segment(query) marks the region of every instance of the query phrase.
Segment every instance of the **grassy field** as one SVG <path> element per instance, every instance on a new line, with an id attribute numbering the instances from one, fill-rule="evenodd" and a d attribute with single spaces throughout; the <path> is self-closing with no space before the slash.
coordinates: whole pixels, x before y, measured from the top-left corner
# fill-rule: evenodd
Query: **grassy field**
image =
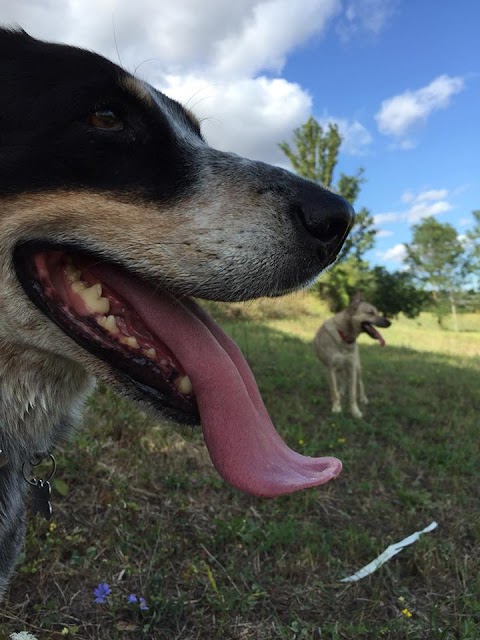
<path id="1" fill-rule="evenodd" d="M 476 640 L 480 639 L 480 449 L 480 315 L 460 317 L 461 333 L 441 329 L 428 314 L 416 320 L 398 319 L 384 334 L 388 344 L 384 349 L 364 336 L 361 340 L 361 354 L 370 404 L 363 420 L 330 414 L 325 371 L 312 355 L 311 338 L 325 316 L 325 309 L 306 293 L 284 300 L 215 308 L 216 315 L 241 346 L 253 368 L 274 423 L 291 446 L 307 454 L 332 454 L 344 460 L 344 470 L 336 483 L 275 500 L 262 500 L 243 495 L 225 485 L 212 469 L 199 429 L 184 431 L 151 420 L 101 386 L 92 401 L 84 429 L 70 446 L 57 452 L 58 470 L 54 490 L 55 517 L 50 523 L 30 517 L 27 543 L 0 620 L 0 638 L 25 629 L 40 640 L 67 638 L 83 640 L 136 638 L 192 640 L 234 639 L 333 640 L 347 639 Z M 372 560 L 390 544 L 435 521 L 439 526 L 364 580 L 348 585 L 339 581 Z M 94 587 L 107 582 L 111 591 L 104 603 L 94 604 Z M 127 602 L 130 594 L 137 595 L 137 602 Z"/>

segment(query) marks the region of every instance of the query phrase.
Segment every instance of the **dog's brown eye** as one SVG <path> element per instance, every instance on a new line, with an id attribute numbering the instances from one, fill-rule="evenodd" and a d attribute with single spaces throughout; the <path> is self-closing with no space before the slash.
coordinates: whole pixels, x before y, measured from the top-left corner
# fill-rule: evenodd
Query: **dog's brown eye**
<path id="1" fill-rule="evenodd" d="M 89 124 L 98 129 L 113 131 L 121 131 L 124 127 L 123 121 L 119 118 L 116 115 L 111 109 L 100 109 L 97 110 L 89 116 Z"/>

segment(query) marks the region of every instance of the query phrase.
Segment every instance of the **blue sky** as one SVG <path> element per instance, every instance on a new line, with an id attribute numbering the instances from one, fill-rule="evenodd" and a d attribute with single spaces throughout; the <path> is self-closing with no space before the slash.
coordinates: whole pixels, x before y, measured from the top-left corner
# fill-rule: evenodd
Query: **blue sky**
<path id="1" fill-rule="evenodd" d="M 402 268 L 402 244 L 411 240 L 411 227 L 427 215 L 435 215 L 439 221 L 453 223 L 461 234 L 471 226 L 471 210 L 480 209 L 480 169 L 477 157 L 480 138 L 479 100 L 480 96 L 480 3 L 475 0 L 294 0 L 178 0 L 171 2 L 144 0 L 4 0 L 0 4 L 0 23 L 22 25 L 32 36 L 89 47 L 118 62 L 169 95 L 189 105 L 203 120 L 204 133 L 213 146 L 276 164 L 288 164 L 277 143 L 289 139 L 294 128 L 313 115 L 321 122 L 336 121 L 345 137 L 338 169 L 352 174 L 362 165 L 367 180 L 357 204 L 368 208 L 374 216 L 379 231 L 375 248 L 368 256 L 371 262 L 393 269 Z"/>
<path id="2" fill-rule="evenodd" d="M 378 33 L 365 29 L 341 36 L 335 27 L 291 54 L 284 69 L 284 76 L 309 88 L 314 99 L 313 114 L 321 120 L 330 115 L 361 123 L 371 136 L 371 141 L 340 159 L 339 168 L 347 173 L 354 172 L 360 166 L 364 166 L 367 180 L 358 201 L 374 214 L 380 233 L 370 259 L 391 269 L 401 268 L 401 244 L 411 240 L 411 225 L 420 222 L 423 215 L 435 215 L 439 221 L 452 223 L 462 234 L 472 223 L 470 211 L 480 208 L 480 172 L 477 143 L 480 139 L 480 40 L 478 36 L 480 21 L 480 3 L 474 1 L 438 2 L 429 0 L 421 2 L 380 3 L 391 9 Z M 449 79 L 437 86 L 437 102 L 433 85 L 430 107 L 424 105 L 407 120 L 408 105 L 404 105 L 405 128 L 399 127 L 397 136 L 393 127 L 382 133 L 376 118 L 384 101 L 411 92 L 414 105 L 426 97 L 418 93 L 442 77 Z M 440 98 L 443 90 L 450 96 L 443 104 Z M 399 104 L 399 125 L 403 115 Z"/>

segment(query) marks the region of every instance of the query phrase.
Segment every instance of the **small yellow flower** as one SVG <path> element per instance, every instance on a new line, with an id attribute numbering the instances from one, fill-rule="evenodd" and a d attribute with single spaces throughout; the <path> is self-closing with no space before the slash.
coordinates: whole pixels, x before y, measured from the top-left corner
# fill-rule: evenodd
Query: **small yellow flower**
<path id="1" fill-rule="evenodd" d="M 339 437 L 338 439 L 338 443 L 343 444 L 346 442 L 346 438 L 344 437 Z"/>
<path id="2" fill-rule="evenodd" d="M 65 636 L 69 635 L 69 629 L 66 627 L 64 627 L 61 632 L 61 635 Z"/>
<path id="3" fill-rule="evenodd" d="M 407 618 L 411 618 L 412 617 L 412 613 L 407 609 L 409 608 L 405 608 L 402 610 L 402 614 L 406 616 Z"/>
<path id="4" fill-rule="evenodd" d="M 57 527 L 56 523 L 55 522 L 51 522 L 49 526 L 49 530 L 50 532 L 54 532 Z"/>
<path id="5" fill-rule="evenodd" d="M 298 442 L 300 445 L 304 445 L 304 441 L 303 439 L 299 439 Z"/>

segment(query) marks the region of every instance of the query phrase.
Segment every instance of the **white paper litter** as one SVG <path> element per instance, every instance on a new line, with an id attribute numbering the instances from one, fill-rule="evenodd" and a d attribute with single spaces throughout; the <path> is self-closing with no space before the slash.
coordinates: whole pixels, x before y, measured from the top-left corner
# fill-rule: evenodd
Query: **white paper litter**
<path id="1" fill-rule="evenodd" d="M 362 568 L 354 574 L 341 580 L 341 582 L 354 582 L 364 578 L 375 571 L 391 558 L 400 552 L 404 548 L 417 541 L 422 534 L 432 531 L 439 525 L 434 521 L 424 529 L 416 532 L 405 538 L 399 542 L 391 545 L 373 561 Z"/>

